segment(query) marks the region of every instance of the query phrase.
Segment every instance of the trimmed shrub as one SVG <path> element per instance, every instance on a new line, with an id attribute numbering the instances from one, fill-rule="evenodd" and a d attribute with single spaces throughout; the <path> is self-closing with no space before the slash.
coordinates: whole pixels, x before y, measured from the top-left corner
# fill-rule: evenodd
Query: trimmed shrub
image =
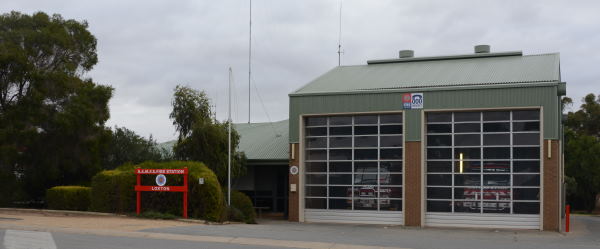
<path id="1" fill-rule="evenodd" d="M 255 224 L 256 214 L 252 203 L 249 197 L 245 194 L 241 192 L 236 190 L 232 190 L 231 195 L 231 207 L 229 210 L 229 219 L 235 221 L 239 221 L 244 222 L 250 224 Z"/>
<path id="2" fill-rule="evenodd" d="M 76 186 L 58 186 L 50 188 L 46 192 L 46 198 L 47 204 L 49 209 L 66 210 L 72 210 L 85 211 L 89 209 L 90 205 L 90 187 Z"/>
<path id="3" fill-rule="evenodd" d="M 101 172 L 92 178 L 92 210 L 103 212 L 113 212 L 122 213 L 135 212 L 136 198 L 134 188 L 136 181 L 135 168 L 156 169 L 177 169 L 187 167 L 189 172 L 188 179 L 189 190 L 188 195 L 188 216 L 211 221 L 222 221 L 225 216 L 224 197 L 220 186 L 214 173 L 202 163 L 192 162 L 175 161 L 158 163 L 154 162 L 146 162 L 136 165 L 129 164 L 121 166 L 114 170 Z M 182 208 L 182 193 L 164 192 L 142 192 L 141 196 L 142 202 L 142 212 L 150 211 L 181 216 Z M 167 175 L 167 186 L 178 186 L 183 185 L 183 177 L 176 175 Z M 142 175 L 142 185 L 155 185 L 155 175 Z M 198 178 L 204 178 L 204 184 L 198 184 Z"/>
<path id="4" fill-rule="evenodd" d="M 120 213 L 133 212 L 135 211 L 136 199 L 134 188 L 136 181 L 135 173 L 131 171 L 107 170 L 99 173 L 92 178 L 91 189 L 91 210 L 101 212 Z"/>

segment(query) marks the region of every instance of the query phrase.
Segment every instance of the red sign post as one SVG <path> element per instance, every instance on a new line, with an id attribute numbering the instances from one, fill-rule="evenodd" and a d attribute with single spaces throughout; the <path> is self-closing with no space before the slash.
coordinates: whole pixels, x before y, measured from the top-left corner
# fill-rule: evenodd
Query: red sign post
<path id="1" fill-rule="evenodd" d="M 188 217 L 187 213 L 188 191 L 188 168 L 180 169 L 142 169 L 138 168 L 135 170 L 137 181 L 135 188 L 137 198 L 136 205 L 136 212 L 139 216 L 141 209 L 141 191 L 162 192 L 183 192 L 183 217 L 186 218 Z M 154 175 L 163 175 L 163 179 L 157 178 L 157 186 L 141 186 L 141 175 L 145 174 Z M 162 186 L 166 182 L 166 178 L 164 175 L 183 175 L 184 186 Z"/>

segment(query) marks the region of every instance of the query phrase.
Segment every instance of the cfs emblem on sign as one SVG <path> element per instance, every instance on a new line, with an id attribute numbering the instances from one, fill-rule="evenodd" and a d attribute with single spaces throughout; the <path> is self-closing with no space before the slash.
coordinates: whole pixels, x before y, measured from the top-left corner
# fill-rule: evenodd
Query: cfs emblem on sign
<path id="1" fill-rule="evenodd" d="M 155 180 L 157 185 L 160 186 L 164 186 L 166 184 L 166 180 L 167 180 L 165 175 L 161 174 L 160 174 L 158 175 L 157 175 Z"/>
<path id="2" fill-rule="evenodd" d="M 424 100 L 423 95 L 423 93 L 406 93 L 402 95 L 402 101 L 404 110 L 405 109 L 422 109 L 423 107 Z"/>

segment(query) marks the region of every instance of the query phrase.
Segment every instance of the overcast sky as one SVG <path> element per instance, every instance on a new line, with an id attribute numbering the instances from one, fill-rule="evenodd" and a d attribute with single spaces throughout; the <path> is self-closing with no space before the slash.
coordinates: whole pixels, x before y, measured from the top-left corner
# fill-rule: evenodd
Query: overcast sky
<path id="1" fill-rule="evenodd" d="M 152 135 L 160 142 L 174 139 L 176 135 L 169 116 L 173 90 L 178 83 L 206 91 L 216 105 L 218 119 L 223 120 L 227 117 L 227 95 L 228 67 L 233 67 L 235 85 L 233 122 L 248 122 L 248 70 L 249 0 L 189 1 L 126 1 L 120 0 L 84 1 L 80 0 L 58 1 L 3 0 L 0 9 L 3 13 L 14 10 L 30 14 L 37 11 L 61 14 L 65 19 L 87 20 L 91 32 L 97 37 L 99 62 L 89 74 L 97 83 L 111 85 L 116 89 L 110 102 L 111 116 L 108 125 L 124 126 L 144 136 Z M 475 44 L 490 44 L 493 52 L 522 50 L 526 54 L 560 52 L 562 79 L 568 83 L 567 95 L 578 101 L 587 93 L 600 94 L 600 1 L 422 1 L 384 1 L 344 0 L 342 10 L 342 65 L 365 64 L 368 59 L 396 58 L 400 49 L 414 49 L 416 56 L 423 56 L 472 53 Z M 252 77 L 251 122 L 279 121 L 288 117 L 288 94 L 337 65 L 339 0 L 253 0 L 252 5 Z"/>

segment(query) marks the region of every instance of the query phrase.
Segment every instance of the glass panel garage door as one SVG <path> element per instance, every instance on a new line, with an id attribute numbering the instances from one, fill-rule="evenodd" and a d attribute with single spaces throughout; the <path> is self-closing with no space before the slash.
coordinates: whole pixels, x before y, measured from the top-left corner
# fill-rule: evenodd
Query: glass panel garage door
<path id="1" fill-rule="evenodd" d="M 426 117 L 427 122 L 426 177 L 427 186 L 426 193 L 426 223 L 429 225 L 510 227 L 539 228 L 540 193 L 540 110 L 515 110 L 509 111 L 460 112 L 428 113 Z"/>
<path id="2" fill-rule="evenodd" d="M 403 137 L 402 114 L 341 116 L 319 117 L 306 117 L 305 122 L 305 221 L 347 222 L 362 223 L 394 223 L 401 224 L 402 198 L 402 179 Z"/>

